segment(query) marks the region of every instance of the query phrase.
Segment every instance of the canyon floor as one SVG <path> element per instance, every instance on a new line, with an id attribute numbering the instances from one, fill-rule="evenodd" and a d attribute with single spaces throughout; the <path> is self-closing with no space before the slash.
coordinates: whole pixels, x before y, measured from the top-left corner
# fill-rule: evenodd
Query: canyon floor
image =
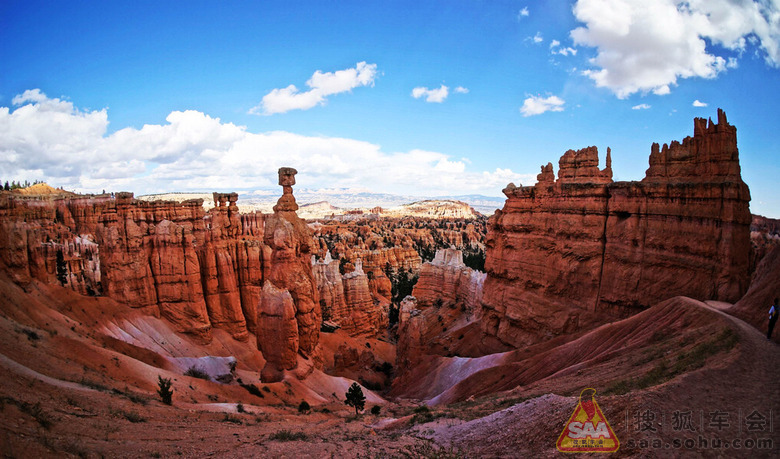
<path id="1" fill-rule="evenodd" d="M 758 329 L 720 310 L 731 306 L 720 303 L 707 304 L 682 297 L 673 298 L 636 315 L 574 336 L 561 337 L 526 349 L 481 358 L 477 369 L 455 371 L 468 359 L 455 357 L 422 363 L 417 376 L 418 385 L 434 388 L 419 397 L 396 397 L 367 391 L 366 410 L 358 416 L 342 402 L 349 380 L 315 371 L 302 381 L 289 372 L 281 383 L 263 384 L 258 380 L 263 361 L 251 343 L 239 343 L 217 329 L 212 344 L 201 346 L 172 331 L 166 321 L 143 315 L 105 298 L 87 298 L 61 287 L 32 282 L 22 287 L 2 277 L 0 284 L 0 361 L 4 374 L 0 392 L 0 445 L 5 457 L 488 457 L 558 456 L 555 442 L 577 404 L 577 396 L 584 387 L 595 387 L 597 401 L 621 443 L 617 456 L 663 457 L 684 455 L 770 457 L 777 453 L 780 435 L 776 422 L 780 398 L 778 344 L 768 341 Z M 244 385 L 256 385 L 258 397 L 235 382 L 224 384 L 186 376 L 172 362 L 184 356 L 236 356 L 238 363 L 235 373 Z M 333 336 L 323 340 L 322 359 L 332 359 L 336 342 L 373 349 L 377 355 L 394 352 L 388 342 Z M 156 393 L 158 375 L 173 379 L 173 406 L 163 405 Z M 690 429 L 675 430 L 675 412 L 690 412 Z M 726 450 L 722 442 L 736 440 L 753 448 Z M 306 399 L 312 409 L 301 414 L 297 406 Z M 374 404 L 381 406 L 379 415 L 369 413 Z M 697 445 L 688 449 L 688 438 Z"/>

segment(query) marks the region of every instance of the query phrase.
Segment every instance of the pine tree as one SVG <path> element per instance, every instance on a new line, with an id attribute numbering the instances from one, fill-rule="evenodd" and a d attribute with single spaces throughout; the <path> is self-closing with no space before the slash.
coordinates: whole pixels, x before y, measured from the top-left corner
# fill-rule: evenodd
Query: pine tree
<path id="1" fill-rule="evenodd" d="M 171 387 L 172 383 L 170 378 L 163 378 L 158 375 L 158 384 L 159 388 L 157 392 L 161 398 L 162 402 L 168 405 L 172 405 L 172 399 L 173 391 Z"/>
<path id="2" fill-rule="evenodd" d="M 365 397 L 359 384 L 355 382 L 349 388 L 345 395 L 346 400 L 345 401 L 346 405 L 354 407 L 356 411 L 356 416 L 364 409 L 365 405 Z"/>

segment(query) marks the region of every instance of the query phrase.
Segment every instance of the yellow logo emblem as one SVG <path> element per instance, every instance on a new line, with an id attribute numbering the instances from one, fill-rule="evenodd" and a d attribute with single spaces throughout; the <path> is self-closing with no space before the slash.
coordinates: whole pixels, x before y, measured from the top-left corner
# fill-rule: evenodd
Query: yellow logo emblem
<path id="1" fill-rule="evenodd" d="M 597 452 L 610 453 L 619 450 L 619 441 L 600 408 L 595 399 L 595 389 L 587 388 L 581 392 L 578 404 L 565 426 L 556 443 L 557 449 L 562 452 Z"/>

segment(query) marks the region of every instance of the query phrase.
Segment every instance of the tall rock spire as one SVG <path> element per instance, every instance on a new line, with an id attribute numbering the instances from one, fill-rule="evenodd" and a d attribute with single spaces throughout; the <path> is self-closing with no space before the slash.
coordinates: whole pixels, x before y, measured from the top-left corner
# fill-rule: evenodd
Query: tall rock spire
<path id="1" fill-rule="evenodd" d="M 281 371 L 295 369 L 298 363 L 290 359 L 289 355 L 301 354 L 307 358 L 314 355 L 319 339 L 319 332 L 322 319 L 318 292 L 311 265 L 312 249 L 313 245 L 311 233 L 307 224 L 294 213 L 298 209 L 292 190 L 297 172 L 294 168 L 282 167 L 279 171 L 279 185 L 283 187 L 283 194 L 274 207 L 274 214 L 268 217 L 265 223 L 264 242 L 272 248 L 270 276 L 265 282 L 273 285 L 263 288 L 258 311 L 257 342 L 267 361 L 262 373 L 263 379 L 268 382 L 279 381 L 283 376 Z M 278 326 L 290 326 L 290 330 L 283 331 L 280 336 L 290 337 L 293 332 L 293 324 L 297 330 L 298 340 L 287 339 L 283 342 L 275 342 L 260 337 L 279 335 Z M 295 324 L 283 319 L 288 313 L 282 313 L 290 308 L 286 305 L 284 291 L 288 291 L 294 308 Z M 280 346 L 293 347 L 285 353 L 280 353 L 274 348 Z M 269 320 L 275 318 L 280 320 Z"/>

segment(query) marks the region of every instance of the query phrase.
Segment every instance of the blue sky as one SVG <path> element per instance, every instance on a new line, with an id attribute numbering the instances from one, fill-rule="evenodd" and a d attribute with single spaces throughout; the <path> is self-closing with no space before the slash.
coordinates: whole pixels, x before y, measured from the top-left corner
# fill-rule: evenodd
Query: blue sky
<path id="1" fill-rule="evenodd" d="M 129 190 L 138 194 L 172 191 L 250 190 L 275 186 L 276 168 L 286 165 L 297 167 L 299 188 L 351 188 L 411 195 L 498 194 L 509 181 L 532 185 L 540 165 L 556 161 L 567 150 L 596 145 L 602 154 L 611 146 L 616 180 L 640 180 L 645 174 L 651 142 L 665 143 L 692 135 L 694 117 L 714 117 L 719 106 L 737 127 L 743 177 L 752 190 L 752 212 L 779 218 L 780 134 L 775 125 L 780 97 L 780 7 L 777 1 L 675 0 L 480 1 L 150 2 L 46 2 L 0 1 L 0 180 L 37 179 L 78 191 Z"/>

